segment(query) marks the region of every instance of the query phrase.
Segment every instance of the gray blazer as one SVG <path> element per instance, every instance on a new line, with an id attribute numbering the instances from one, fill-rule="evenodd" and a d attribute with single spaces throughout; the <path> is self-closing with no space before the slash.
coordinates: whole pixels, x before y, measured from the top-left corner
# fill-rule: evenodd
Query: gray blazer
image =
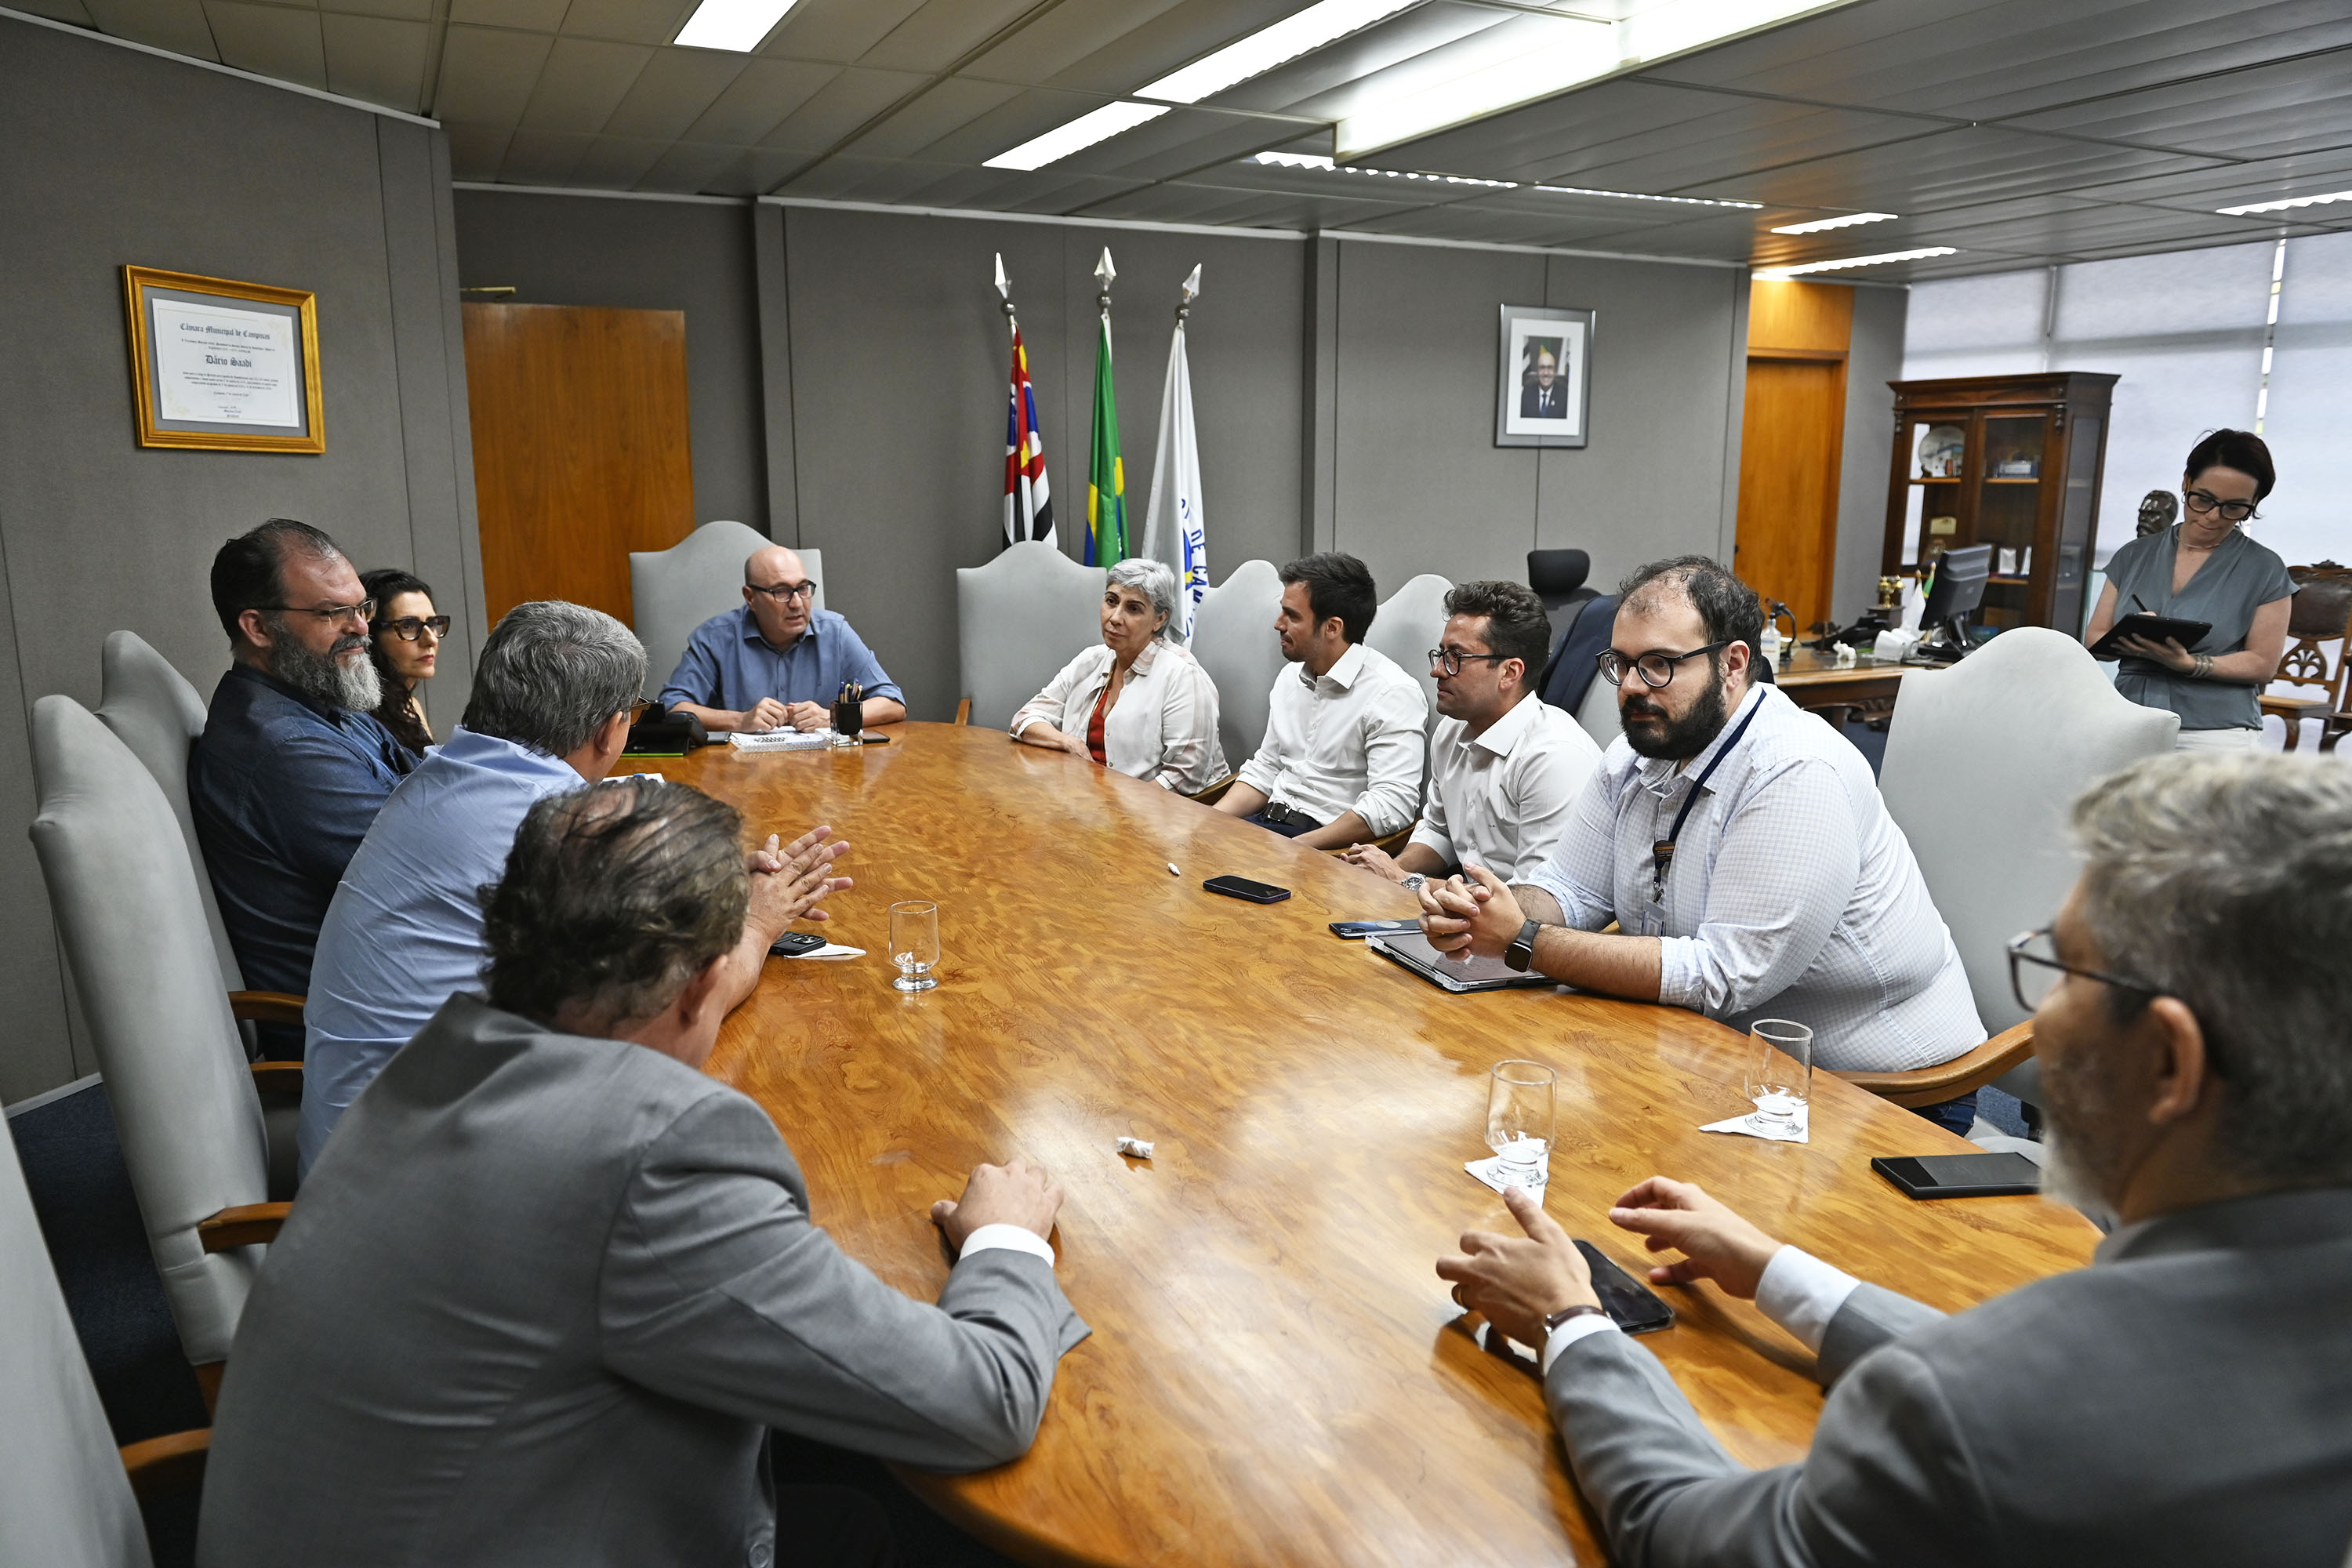
<path id="1" fill-rule="evenodd" d="M 1566 1348 L 1547 1377 L 1548 1400 L 1581 1488 L 1602 1519 L 1617 1563 L 1628 1565 L 2050 1565 L 2262 1563 L 2265 1568 L 2338 1568 L 2352 1530 L 2352 1188 L 2284 1192 L 2188 1209 L 2118 1230 L 2100 1246 L 2094 1267 L 2037 1281 L 1953 1318 L 1864 1284 L 1829 1325 L 1819 1362 L 1833 1384 L 1803 1463 L 1749 1472 L 1714 1442 L 1657 1359 L 1622 1333 L 1592 1333 Z"/>
<path id="2" fill-rule="evenodd" d="M 345 1114 L 262 1268 L 228 1357 L 203 1501 L 198 1563 L 218 1568 L 298 1564 L 768 1564 L 777 1528 L 763 1450 L 766 1427 L 937 1469 L 975 1469 L 1015 1458 L 1033 1442 L 1060 1356 L 1087 1334 L 1042 1258 L 1003 1248 L 980 1252 L 953 1268 L 936 1308 L 908 1298 L 846 1257 L 811 1219 L 803 1174 L 769 1117 L 748 1098 L 649 1048 L 560 1035 L 463 995 L 452 998 Z"/>

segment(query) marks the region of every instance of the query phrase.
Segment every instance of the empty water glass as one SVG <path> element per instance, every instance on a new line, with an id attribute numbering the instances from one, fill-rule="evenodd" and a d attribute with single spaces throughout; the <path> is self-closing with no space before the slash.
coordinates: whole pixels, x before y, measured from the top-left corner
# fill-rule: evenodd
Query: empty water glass
<path id="1" fill-rule="evenodd" d="M 1496 1063 L 1491 1069 L 1486 1141 L 1502 1160 L 1497 1173 L 1505 1183 L 1531 1192 L 1542 1190 L 1548 1181 L 1548 1156 L 1555 1134 L 1556 1074 L 1552 1068 L 1531 1061 L 1512 1059 Z"/>
<path id="2" fill-rule="evenodd" d="M 940 956 L 937 903 L 929 901 L 904 901 L 888 906 L 889 953 L 900 974 L 892 982 L 895 988 L 908 993 L 932 989 L 939 984 L 932 972 Z"/>
<path id="3" fill-rule="evenodd" d="M 1806 1113 L 1812 1067 L 1813 1030 L 1790 1020 L 1759 1020 L 1749 1030 L 1754 1047 L 1745 1089 L 1757 1108 L 1749 1121 L 1759 1130 L 1779 1132 L 1791 1131 Z"/>

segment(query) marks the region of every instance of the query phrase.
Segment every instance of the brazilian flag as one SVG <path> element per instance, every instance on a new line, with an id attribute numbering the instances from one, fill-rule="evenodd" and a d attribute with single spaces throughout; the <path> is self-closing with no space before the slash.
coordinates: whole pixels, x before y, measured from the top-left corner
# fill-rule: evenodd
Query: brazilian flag
<path id="1" fill-rule="evenodd" d="M 1124 498 L 1124 482 L 1114 386 L 1110 321 L 1108 310 L 1102 313 L 1097 367 L 1087 509 L 1087 521 L 1085 563 L 1108 566 L 1127 558 L 1129 553 Z"/>

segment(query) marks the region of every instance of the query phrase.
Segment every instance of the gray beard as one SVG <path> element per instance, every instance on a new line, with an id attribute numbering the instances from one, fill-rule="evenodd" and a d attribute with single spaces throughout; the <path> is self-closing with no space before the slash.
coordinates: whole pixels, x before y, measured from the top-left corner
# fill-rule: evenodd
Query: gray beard
<path id="1" fill-rule="evenodd" d="M 2105 1232 L 2112 1232 L 2118 1218 L 2090 1173 L 2070 1155 L 2068 1142 L 2053 1117 L 2044 1130 L 2042 1166 L 2042 1196 L 2050 1204 L 2076 1210 Z"/>
<path id="2" fill-rule="evenodd" d="M 348 648 L 366 649 L 367 638 L 358 636 L 339 639 L 334 653 L 317 655 L 295 638 L 280 616 L 273 616 L 271 625 L 278 638 L 270 650 L 270 674 L 321 705 L 358 712 L 373 712 L 382 701 L 382 685 L 371 658 L 347 661 L 338 656 Z"/>

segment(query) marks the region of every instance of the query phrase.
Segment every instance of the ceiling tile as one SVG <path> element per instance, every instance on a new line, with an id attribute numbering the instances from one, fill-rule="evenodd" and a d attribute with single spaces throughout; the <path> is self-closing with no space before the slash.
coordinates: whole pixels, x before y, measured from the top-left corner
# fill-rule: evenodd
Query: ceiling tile
<path id="1" fill-rule="evenodd" d="M 986 124 L 989 114 L 1022 94 L 1023 89 L 1011 85 L 949 79 L 929 89 L 845 150 L 868 157 L 928 157 L 937 162 L 936 146 L 945 139 L 956 148 L 948 161 L 980 162 L 1002 149 Z M 971 132 L 976 123 L 980 126 L 978 144 L 971 134 L 955 134 Z"/>
<path id="2" fill-rule="evenodd" d="M 2006 121 L 2020 129 L 2069 132 L 2237 157 L 2268 157 L 2352 146 L 2352 49 L 2266 68 L 2204 78 L 2161 89 L 2114 96 Z"/>
<path id="3" fill-rule="evenodd" d="M 646 45 L 668 45 L 696 8 L 697 0 L 572 0 L 560 28 L 564 35 Z M 724 53 L 724 51 L 698 51 L 693 53 Z"/>
<path id="4" fill-rule="evenodd" d="M 682 134 L 684 140 L 744 147 L 760 142 L 781 121 L 813 100 L 841 73 L 841 68 L 826 64 L 755 58 L 746 63 L 744 69 L 713 98 L 709 106 Z"/>
<path id="5" fill-rule="evenodd" d="M 1146 0 L 1125 7 L 1095 7 L 1065 35 L 1041 21 L 986 57 L 974 68 L 988 75 L 1027 83 L 1111 94 L 1126 93 L 1304 8 L 1299 0 Z"/>
<path id="6" fill-rule="evenodd" d="M 607 134 L 666 142 L 680 138 L 720 95 L 752 62 L 749 57 L 715 51 L 658 47 L 606 121 Z M 814 70 L 822 77 L 824 68 L 783 66 L 781 62 L 764 62 L 770 69 Z"/>
<path id="7" fill-rule="evenodd" d="M 479 183 L 494 181 L 508 142 L 512 139 L 512 130 L 502 126 L 483 126 L 445 121 L 445 129 L 449 139 L 453 179 Z"/>
<path id="8" fill-rule="evenodd" d="M 874 68 L 932 73 L 945 71 L 964 55 L 985 43 L 993 35 L 1039 8 L 1038 0 L 926 0 L 922 5 L 858 58 L 858 63 Z"/>
<path id="9" fill-rule="evenodd" d="M 644 174 L 656 164 L 667 150 L 670 142 L 605 134 L 592 139 L 573 167 L 570 178 L 575 185 L 613 190 L 632 189 Z"/>
<path id="10" fill-rule="evenodd" d="M 511 28 L 552 34 L 560 28 L 571 0 L 451 0 L 449 17 L 456 24 Z"/>
<path id="11" fill-rule="evenodd" d="M 856 60 L 922 5 L 924 0 L 799 0 L 770 37 L 763 53 L 776 57 L 847 64 Z"/>
<path id="12" fill-rule="evenodd" d="M 327 71 L 318 13 L 313 10 L 242 4 L 236 0 L 206 0 L 205 10 L 223 64 L 323 90 L 327 85 Z"/>
<path id="13" fill-rule="evenodd" d="M 650 47 L 562 36 L 556 39 L 523 114 L 521 128 L 540 132 L 563 132 L 591 134 L 603 130 L 656 51 Z"/>
<path id="14" fill-rule="evenodd" d="M 2084 188 L 2083 194 L 2095 199 L 2136 202 L 2210 213 L 2220 208 L 2352 188 L 2352 150 L 2237 164 L 2221 164 L 2132 178 Z M 2275 221 L 2279 214 L 2241 218 L 2251 229 Z M 2318 209 L 2290 209 L 2292 216 L 2308 216 Z"/>
<path id="15" fill-rule="evenodd" d="M 638 181 L 638 189 L 681 194 L 701 194 L 711 178 L 738 157 L 739 148 L 691 142 L 674 142 Z"/>
<path id="16" fill-rule="evenodd" d="M 1034 84 L 1048 81 L 1108 47 L 1135 29 L 1184 4 L 1188 0 L 1061 0 L 1061 4 L 1036 6 L 1037 18 L 971 63 L 971 73 L 984 78 Z M 1182 63 L 1181 58 L 1171 58 L 1164 65 L 1153 63 L 1133 80 L 1120 80 L 1100 90 L 1126 92 Z M 1273 8 L 1276 16 L 1304 7 L 1287 3 Z"/>
<path id="17" fill-rule="evenodd" d="M 432 30 L 425 22 L 328 13 L 320 17 L 330 90 L 411 112 L 419 110 Z"/>
<path id="18" fill-rule="evenodd" d="M 527 129 L 518 131 L 509 142 L 500 164 L 499 180 L 511 184 L 557 185 L 565 184 L 592 139 L 585 133 Z"/>
<path id="19" fill-rule="evenodd" d="M 18 0 L 17 8 L 30 14 L 81 26 L 97 27 L 96 20 L 80 0 Z"/>
<path id="20" fill-rule="evenodd" d="M 434 0 L 323 0 L 319 8 L 324 13 L 385 17 L 409 21 L 426 22 L 432 19 Z M 330 47 L 330 67 L 333 68 L 331 42 Z"/>
<path id="21" fill-rule="evenodd" d="M 217 60 L 219 57 L 208 20 L 198 0 L 83 0 L 100 28 L 107 34 L 200 59 Z"/>
<path id="22" fill-rule="evenodd" d="M 447 28 L 433 112 L 435 118 L 511 128 L 518 124 L 553 41 L 551 37 L 454 26 Z"/>
<path id="23" fill-rule="evenodd" d="M 926 85 L 926 79 L 911 74 L 854 68 L 839 70 L 815 90 L 783 106 L 783 112 L 771 115 L 761 132 L 748 138 L 764 145 L 812 155 L 826 153 L 904 97 Z"/>
<path id="24" fill-rule="evenodd" d="M 2217 161 L 2060 140 L 1991 127 L 1972 127 L 1715 182 L 1697 182 L 1677 188 L 1677 194 L 1726 196 L 1822 206 L 1916 213 L 1985 201 L 2073 190 L 2100 181 L 2210 166 Z"/>

